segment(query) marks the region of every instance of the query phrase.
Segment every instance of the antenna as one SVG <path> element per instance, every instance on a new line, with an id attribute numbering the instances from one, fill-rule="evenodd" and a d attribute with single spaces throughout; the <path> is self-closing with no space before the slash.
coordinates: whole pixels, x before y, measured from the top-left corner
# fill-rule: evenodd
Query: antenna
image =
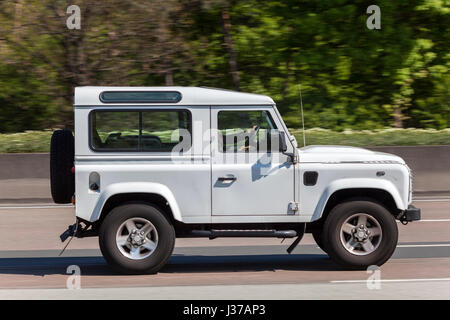
<path id="1" fill-rule="evenodd" d="M 306 147 L 306 136 L 305 132 L 304 117 L 303 107 L 302 98 L 301 88 L 301 84 L 299 84 L 300 101 L 301 109 L 302 125 L 303 139 L 304 147 Z"/>

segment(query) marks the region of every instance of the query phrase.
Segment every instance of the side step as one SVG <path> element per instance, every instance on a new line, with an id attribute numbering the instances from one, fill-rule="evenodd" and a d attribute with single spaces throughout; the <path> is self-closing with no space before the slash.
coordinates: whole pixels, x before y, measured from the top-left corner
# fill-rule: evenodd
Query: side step
<path id="1" fill-rule="evenodd" d="M 207 237 L 212 240 L 213 239 L 221 237 L 258 237 L 289 238 L 293 238 L 298 235 L 297 231 L 293 230 L 192 230 L 186 235 L 192 237 Z"/>

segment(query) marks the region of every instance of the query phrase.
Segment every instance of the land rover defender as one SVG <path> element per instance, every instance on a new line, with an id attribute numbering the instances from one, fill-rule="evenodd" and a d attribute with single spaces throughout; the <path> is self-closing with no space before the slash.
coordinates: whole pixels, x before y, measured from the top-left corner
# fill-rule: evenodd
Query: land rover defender
<path id="1" fill-rule="evenodd" d="M 75 203 L 76 222 L 61 235 L 62 242 L 71 236 L 78 237 L 98 236 L 100 248 L 107 262 L 122 273 L 154 273 L 164 266 L 173 252 L 176 237 L 260 237 L 295 238 L 287 252 L 292 251 L 306 232 L 311 233 L 319 246 L 337 263 L 346 267 L 359 268 L 385 263 L 395 251 L 398 238 L 397 220 L 404 223 L 420 219 L 420 209 L 412 206 L 412 177 L 410 169 L 399 156 L 358 148 L 337 146 L 312 146 L 297 148 L 296 138 L 290 134 L 272 99 L 268 96 L 208 88 L 186 87 L 76 87 L 74 99 L 74 133 L 68 130 L 55 130 L 51 142 L 51 190 L 55 203 Z"/>

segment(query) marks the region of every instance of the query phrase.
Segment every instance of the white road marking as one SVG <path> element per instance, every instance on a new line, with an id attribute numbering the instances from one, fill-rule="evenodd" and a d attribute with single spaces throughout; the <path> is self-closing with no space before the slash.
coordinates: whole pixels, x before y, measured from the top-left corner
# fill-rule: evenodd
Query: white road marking
<path id="1" fill-rule="evenodd" d="M 428 247 L 450 247 L 450 244 L 425 244 L 409 245 L 405 245 L 399 244 L 401 245 L 397 245 L 397 247 L 406 248 L 411 248 Z"/>
<path id="2" fill-rule="evenodd" d="M 446 198 L 435 198 L 431 199 L 413 199 L 413 202 L 450 202 L 450 199 Z"/>
<path id="3" fill-rule="evenodd" d="M 450 219 L 421 219 L 423 220 L 413 221 L 413 223 L 420 222 L 450 222 Z M 401 221 L 396 221 L 397 223 L 401 223 Z"/>
<path id="4" fill-rule="evenodd" d="M 450 219 L 425 219 L 417 221 L 418 222 L 450 222 Z"/>
<path id="5" fill-rule="evenodd" d="M 49 209 L 68 208 L 75 208 L 74 206 L 70 205 L 40 205 L 42 206 L 36 205 L 38 206 L 0 206 L 0 210 L 4 210 L 21 209 Z"/>
<path id="6" fill-rule="evenodd" d="M 400 248 L 411 248 L 430 247 L 450 247 L 450 243 L 439 243 L 435 244 L 399 244 L 395 247 Z M 318 249 L 320 249 L 319 245 L 315 247 Z"/>
<path id="7" fill-rule="evenodd" d="M 72 205 L 62 205 L 50 204 L 46 205 L 44 204 L 42 205 L 33 205 L 25 206 L 27 205 L 17 206 L 0 206 L 0 210 L 4 210 L 9 209 L 7 210 L 16 209 L 49 209 L 62 208 L 66 208 L 75 207 Z M 423 199 L 413 199 L 413 202 L 450 202 L 450 198 L 425 198 Z M 450 221 L 450 219 L 443 219 L 439 220 L 420 220 L 423 221 L 428 221 L 432 222 L 439 221 Z"/>
<path id="8" fill-rule="evenodd" d="M 450 190 L 448 193 L 447 191 L 445 195 L 417 195 L 417 192 L 412 192 L 414 193 L 413 197 L 414 201 L 416 199 L 450 199 Z"/>
<path id="9" fill-rule="evenodd" d="M 29 206 L 0 206 L 0 210 L 4 210 L 27 209 L 49 209 L 70 208 L 75 208 L 75 206 L 71 205 L 34 205 Z M 421 219 L 423 220 L 415 221 L 416 222 L 450 222 L 450 219 Z M 397 223 L 402 223 L 399 221 L 397 221 Z"/>
<path id="10" fill-rule="evenodd" d="M 386 279 L 374 280 L 370 280 L 368 281 L 381 282 L 425 282 L 446 281 L 450 281 L 450 278 L 421 278 L 417 279 Z M 333 281 L 328 281 L 331 283 L 365 283 L 369 280 L 331 280 Z"/>

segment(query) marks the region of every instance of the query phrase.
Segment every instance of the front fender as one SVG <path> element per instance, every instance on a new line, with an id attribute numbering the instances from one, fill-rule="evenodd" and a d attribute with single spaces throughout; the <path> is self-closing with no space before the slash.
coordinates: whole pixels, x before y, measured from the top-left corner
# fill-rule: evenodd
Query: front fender
<path id="1" fill-rule="evenodd" d="M 325 207 L 330 197 L 337 191 L 347 189 L 378 189 L 383 190 L 389 193 L 393 198 L 398 209 L 401 210 L 407 210 L 407 205 L 402 199 L 398 190 L 393 183 L 387 180 L 374 179 L 362 178 L 346 178 L 332 181 L 323 192 L 313 213 L 312 221 L 319 219 L 322 217 Z"/>
<path id="2" fill-rule="evenodd" d="M 124 183 L 117 183 L 107 186 L 105 190 L 103 190 L 95 206 L 91 216 L 90 221 L 97 221 L 100 217 L 103 208 L 108 199 L 113 196 L 118 194 L 131 193 L 139 193 L 156 194 L 161 196 L 165 198 L 169 205 L 173 214 L 173 218 L 178 221 L 182 222 L 182 218 L 180 210 L 176 200 L 173 194 L 167 186 L 158 183 L 142 182 L 126 182 Z"/>

